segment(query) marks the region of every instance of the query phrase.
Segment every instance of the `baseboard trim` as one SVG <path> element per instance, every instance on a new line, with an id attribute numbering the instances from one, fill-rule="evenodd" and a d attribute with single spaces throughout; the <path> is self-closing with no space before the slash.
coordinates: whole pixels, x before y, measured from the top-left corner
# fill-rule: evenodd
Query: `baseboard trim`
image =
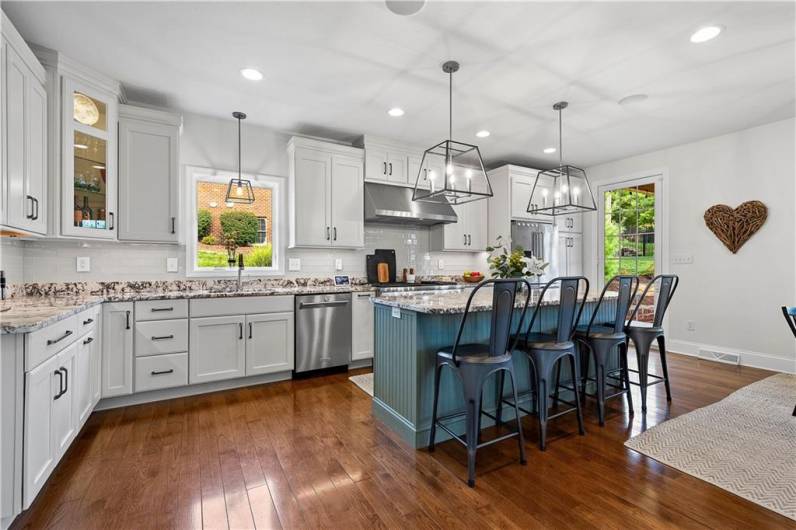
<path id="1" fill-rule="evenodd" d="M 790 373 L 796 373 L 796 359 L 791 360 L 762 353 L 714 345 L 678 340 L 667 340 L 667 350 L 671 352 L 690 356 L 697 357 L 703 360 L 725 364 L 718 361 L 712 361 L 699 355 L 700 349 L 729 353 L 738 355 L 740 359 L 740 365 L 779 372 Z"/>
<path id="2" fill-rule="evenodd" d="M 292 379 L 292 371 L 285 371 L 276 373 L 198 384 L 150 391 L 101 399 L 94 410 L 104 410 L 165 400 L 220 391 Z"/>

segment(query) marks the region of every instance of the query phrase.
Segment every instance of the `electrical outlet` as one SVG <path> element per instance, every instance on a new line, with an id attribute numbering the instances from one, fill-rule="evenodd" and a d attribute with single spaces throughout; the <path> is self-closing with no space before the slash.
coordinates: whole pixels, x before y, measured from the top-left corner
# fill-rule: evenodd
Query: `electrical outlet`
<path id="1" fill-rule="evenodd" d="M 696 325 L 695 321 L 692 320 L 688 320 L 687 323 L 687 330 L 690 331 L 695 331 L 696 329 Z"/>
<path id="2" fill-rule="evenodd" d="M 178 258 L 167 258 L 167 272 L 178 272 L 179 269 Z"/>
<path id="3" fill-rule="evenodd" d="M 300 271 L 301 269 L 301 262 L 300 258 L 289 258 L 288 263 L 288 270 L 291 271 Z"/>
<path id="4" fill-rule="evenodd" d="M 338 271 L 342 271 L 343 269 L 343 260 L 340 258 L 336 258 L 335 261 L 335 270 Z"/>
<path id="5" fill-rule="evenodd" d="M 438 259 L 437 265 L 439 270 L 444 270 L 444 260 L 440 258 L 441 259 Z"/>
<path id="6" fill-rule="evenodd" d="M 76 257 L 76 272 L 90 272 L 90 257 Z"/>

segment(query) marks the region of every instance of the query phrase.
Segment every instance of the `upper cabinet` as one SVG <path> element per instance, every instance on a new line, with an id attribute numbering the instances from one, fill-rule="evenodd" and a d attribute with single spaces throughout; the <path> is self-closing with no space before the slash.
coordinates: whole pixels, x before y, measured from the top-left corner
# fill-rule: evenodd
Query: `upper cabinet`
<path id="1" fill-rule="evenodd" d="M 288 148 L 290 172 L 289 187 L 290 221 L 290 247 L 322 247 L 356 248 L 364 246 L 364 190 L 363 167 L 364 158 L 362 149 L 309 139 L 294 137 L 289 141 Z"/>
<path id="2" fill-rule="evenodd" d="M 368 135 L 363 137 L 361 143 L 365 150 L 365 180 L 408 187 L 414 187 L 416 183 L 423 189 L 429 189 L 429 176 L 433 171 L 442 176 L 444 168 L 439 161 L 427 162 L 421 167 L 424 151 L 420 148 L 399 144 L 387 139 Z"/>
<path id="3" fill-rule="evenodd" d="M 44 69 L 3 12 L 2 17 L 2 45 L 0 51 L 0 132 L 2 147 L 2 180 L 0 188 L 0 224 L 8 228 L 34 234 L 45 235 L 47 231 L 47 95 L 45 86 L 46 78 Z"/>
<path id="4" fill-rule="evenodd" d="M 505 165 L 488 172 L 494 195 L 489 201 L 489 240 L 494 241 L 498 236 L 502 236 L 505 242 L 511 234 L 511 219 L 536 221 L 550 223 L 554 222 L 552 216 L 530 214 L 527 211 L 533 189 L 539 170 L 535 169 L 512 165 Z"/>
<path id="5" fill-rule="evenodd" d="M 119 83 L 87 68 L 57 52 L 34 46 L 34 51 L 43 64 L 47 73 L 48 117 L 48 166 L 50 194 L 48 234 L 54 237 L 60 236 L 99 239 L 116 239 L 118 228 L 117 196 L 118 190 L 117 151 L 118 103 L 121 92 Z"/>
<path id="6" fill-rule="evenodd" d="M 119 170 L 118 240 L 174 243 L 178 242 L 179 168 L 179 138 L 181 122 L 180 116 L 156 110 L 123 105 L 119 106 Z"/>
<path id="7" fill-rule="evenodd" d="M 488 199 L 481 199 L 459 205 L 453 206 L 458 218 L 458 222 L 432 226 L 430 234 L 430 250 L 449 251 L 483 252 L 488 244 L 487 219 Z"/>

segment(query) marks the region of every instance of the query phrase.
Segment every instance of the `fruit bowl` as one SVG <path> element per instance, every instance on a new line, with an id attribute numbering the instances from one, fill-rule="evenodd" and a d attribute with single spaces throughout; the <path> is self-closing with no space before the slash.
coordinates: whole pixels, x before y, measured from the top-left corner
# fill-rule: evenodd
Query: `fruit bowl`
<path id="1" fill-rule="evenodd" d="M 479 283 L 485 279 L 485 275 L 479 275 L 475 276 L 471 275 L 465 275 L 462 277 L 465 283 Z"/>

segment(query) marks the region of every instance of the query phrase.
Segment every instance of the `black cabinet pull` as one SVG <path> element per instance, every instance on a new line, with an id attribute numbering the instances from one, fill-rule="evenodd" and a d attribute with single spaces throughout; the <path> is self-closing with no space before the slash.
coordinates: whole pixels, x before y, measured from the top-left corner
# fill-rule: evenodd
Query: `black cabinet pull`
<path id="1" fill-rule="evenodd" d="M 151 375 L 160 375 L 169 374 L 174 372 L 174 369 L 169 369 L 165 370 L 155 370 L 151 371 Z"/>
<path id="2" fill-rule="evenodd" d="M 391 177 L 392 173 L 392 163 L 389 163 L 389 174 Z"/>
<path id="3" fill-rule="evenodd" d="M 251 339 L 253 338 L 253 325 L 250 321 L 250 323 L 248 323 L 248 338 Z"/>
<path id="4" fill-rule="evenodd" d="M 113 212 L 109 212 L 108 215 L 110 219 L 110 223 L 108 228 L 109 230 L 113 230 L 115 226 L 114 215 L 114 213 Z"/>
<path id="5" fill-rule="evenodd" d="M 63 395 L 65 391 L 63 389 L 63 373 L 59 370 L 55 370 L 53 375 L 58 375 L 59 377 L 59 391 L 53 398 L 53 400 L 57 400 Z"/>
<path id="6" fill-rule="evenodd" d="M 337 239 L 337 228 L 335 227 L 333 229 L 333 233 L 334 235 L 333 238 L 335 242 Z"/>
<path id="7" fill-rule="evenodd" d="M 47 340 L 47 345 L 49 346 L 57 343 L 63 340 L 73 334 L 72 330 L 67 330 L 62 336 L 56 339 L 51 339 Z"/>
<path id="8" fill-rule="evenodd" d="M 151 340 L 155 341 L 160 340 L 164 340 L 173 339 L 174 337 L 174 335 L 172 333 L 171 335 L 163 336 L 153 336 L 152 335 Z"/>
<path id="9" fill-rule="evenodd" d="M 124 328 L 128 330 L 131 329 L 130 324 L 130 311 L 126 311 L 126 328 Z"/>
<path id="10" fill-rule="evenodd" d="M 94 339 L 93 337 L 89 337 L 83 341 L 84 346 L 85 345 L 89 344 L 94 341 Z"/>
<path id="11" fill-rule="evenodd" d="M 173 311 L 174 309 L 174 307 L 172 305 L 171 307 L 167 307 L 151 308 L 151 312 L 166 312 Z"/>
<path id="12" fill-rule="evenodd" d="M 326 240 L 330 240 L 330 228 L 328 225 L 326 228 Z"/>
<path id="13" fill-rule="evenodd" d="M 176 219 L 175 217 L 171 217 L 171 234 L 175 234 L 175 227 Z"/>
<path id="14" fill-rule="evenodd" d="M 64 394 L 68 392 L 68 387 L 69 377 L 68 370 L 64 367 L 59 368 L 64 372 L 64 388 L 63 392 Z"/>
<path id="15" fill-rule="evenodd" d="M 34 196 L 34 198 L 36 209 L 34 220 L 38 220 L 39 218 L 39 202 L 38 198 L 35 198 Z"/>
<path id="16" fill-rule="evenodd" d="M 89 319 L 83 321 L 83 325 L 87 325 L 92 323 L 95 321 L 91 318 L 87 318 Z"/>
<path id="17" fill-rule="evenodd" d="M 467 243 L 467 236 L 465 233 L 463 236 L 463 241 L 464 239 L 463 243 L 466 247 Z"/>
<path id="18" fill-rule="evenodd" d="M 30 213 L 26 213 L 26 219 L 33 219 L 34 206 L 33 197 L 27 194 L 26 199 L 29 203 L 30 209 Z"/>
<path id="19" fill-rule="evenodd" d="M 386 175 L 387 173 L 387 163 L 385 162 L 383 162 L 384 166 L 383 174 Z"/>
<path id="20" fill-rule="evenodd" d="M 243 323 L 239 323 L 239 340 L 242 340 L 243 338 Z"/>

